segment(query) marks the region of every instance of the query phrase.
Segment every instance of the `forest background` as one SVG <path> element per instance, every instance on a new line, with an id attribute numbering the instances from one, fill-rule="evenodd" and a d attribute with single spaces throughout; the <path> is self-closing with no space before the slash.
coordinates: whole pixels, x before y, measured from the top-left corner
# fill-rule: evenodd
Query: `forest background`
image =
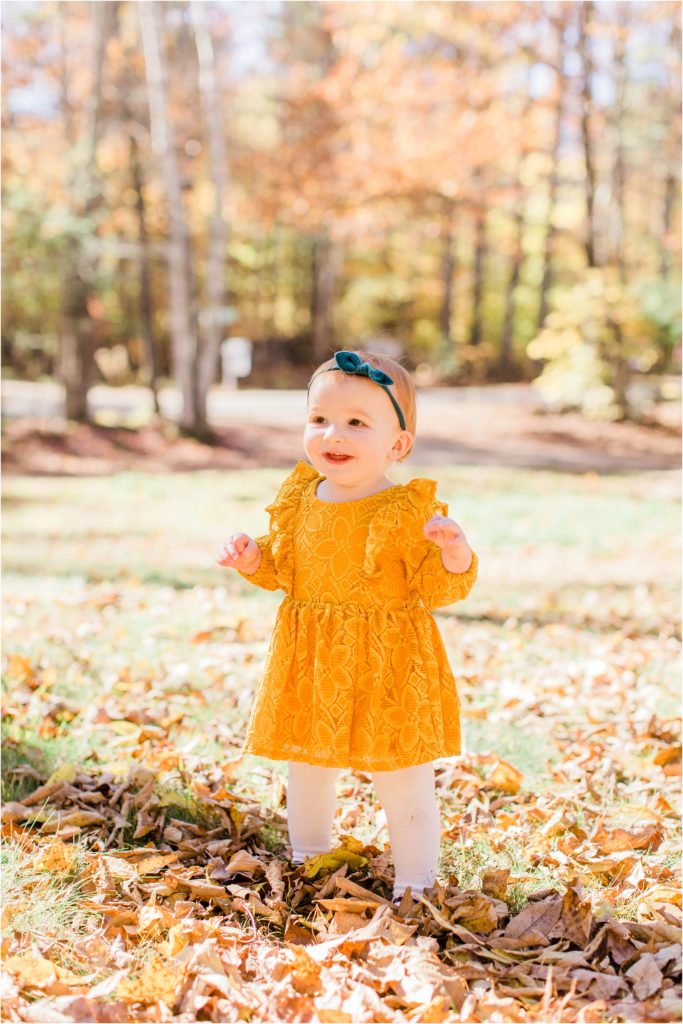
<path id="1" fill-rule="evenodd" d="M 664 2 L 104 2 L 3 4 L 3 479 L 2 936 L 4 1014 L 12 1021 L 486 1021 L 666 1021 L 680 1018 L 680 4 Z M 229 531 L 266 532 L 267 506 L 301 452 L 306 379 L 335 348 L 393 346 L 418 385 L 418 432 L 410 461 L 391 470 L 398 484 L 427 475 L 479 555 L 480 575 L 468 601 L 435 612 L 461 699 L 464 752 L 435 766 L 443 835 L 437 887 L 394 908 L 387 823 L 367 773 L 345 770 L 339 781 L 334 850 L 300 867 L 290 862 L 286 764 L 240 754 L 281 594 L 258 589 L 214 561 Z M 219 385 L 222 341 L 232 335 L 253 342 L 253 370 L 234 388 Z"/>
<path id="2" fill-rule="evenodd" d="M 316 364 L 337 348 L 394 342 L 422 386 L 536 379 L 548 403 L 605 419 L 644 418 L 680 366 L 680 5 L 668 2 L 646 3 L 222 3 L 14 3 L 3 10 L 3 374 L 20 379 L 57 379 L 65 386 L 67 418 L 88 419 L 87 393 L 92 383 L 141 383 L 155 391 L 171 378 L 182 392 L 181 426 L 195 436 L 208 436 L 207 395 L 220 374 L 220 341 L 235 334 L 254 341 L 253 367 L 243 386 L 302 387 Z M 645 377 L 653 387 L 632 388 Z"/>

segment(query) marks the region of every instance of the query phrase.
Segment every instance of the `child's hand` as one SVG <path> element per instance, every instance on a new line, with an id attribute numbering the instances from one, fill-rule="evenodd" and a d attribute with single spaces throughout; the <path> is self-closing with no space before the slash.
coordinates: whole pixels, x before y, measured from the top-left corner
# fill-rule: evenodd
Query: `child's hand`
<path id="1" fill-rule="evenodd" d="M 254 540 L 244 533 L 234 533 L 227 540 L 217 558 L 218 564 L 236 569 L 251 575 L 257 570 L 261 562 L 262 554 L 260 549 Z"/>
<path id="2" fill-rule="evenodd" d="M 423 530 L 426 537 L 441 549 L 444 567 L 451 572 L 467 572 L 472 560 L 472 551 L 459 524 L 452 519 L 439 515 L 435 515 L 424 525 Z"/>

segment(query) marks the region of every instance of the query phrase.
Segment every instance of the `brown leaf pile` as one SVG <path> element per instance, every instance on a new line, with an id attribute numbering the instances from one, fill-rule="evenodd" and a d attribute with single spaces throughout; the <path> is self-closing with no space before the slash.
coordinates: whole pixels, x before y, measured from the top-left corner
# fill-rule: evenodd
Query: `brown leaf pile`
<path id="1" fill-rule="evenodd" d="M 572 548 L 571 580 L 559 578 L 565 556 L 559 550 L 523 552 L 525 577 L 543 582 L 543 591 L 508 607 L 494 591 L 470 618 L 442 613 L 439 625 L 456 667 L 469 753 L 436 766 L 443 825 L 440 884 L 420 898 L 390 905 L 393 874 L 385 823 L 367 774 L 343 773 L 336 829 L 338 848 L 297 868 L 287 860 L 286 784 L 277 767 L 240 763 L 241 736 L 270 636 L 268 613 L 219 588 L 147 586 L 132 578 L 98 584 L 60 581 L 44 594 L 27 588 L 5 597 L 7 636 L 4 775 L 14 796 L 4 806 L 3 830 L 8 860 L 19 851 L 21 871 L 3 906 L 3 1012 L 13 1021 L 489 1021 L 676 1021 L 680 1007 L 680 848 L 678 838 L 681 744 L 671 682 L 680 647 L 669 546 L 656 540 L 647 550 L 648 582 L 643 584 L 643 551 L 622 552 L 614 564 Z M 56 891 L 65 902 L 66 927 L 60 932 L 47 910 Z M 40 743 L 51 751 L 50 769 L 42 769 Z M 83 754 L 60 756 L 65 738 Z M 516 562 L 506 569 L 517 588 Z"/>
<path id="2" fill-rule="evenodd" d="M 343 835 L 339 859 L 332 855 L 297 867 L 267 852 L 260 838 L 264 825 L 284 831 L 280 813 L 244 801 L 220 783 L 201 784 L 197 808 L 206 824 L 184 821 L 168 793 L 159 793 L 152 773 L 141 767 L 120 781 L 110 772 L 94 776 L 67 766 L 19 802 L 4 805 L 4 837 L 22 842 L 30 868 L 42 875 L 77 874 L 83 899 L 81 905 L 97 923 L 72 949 L 81 971 L 67 968 L 53 958 L 50 939 L 12 929 L 13 905 L 5 906 L 4 1019 L 19 1021 L 281 1020 L 286 1021 L 574 1021 L 674 1019 L 680 996 L 680 894 L 666 879 L 640 887 L 637 851 L 662 842 L 662 822 L 632 830 L 597 825 L 588 835 L 578 824 L 571 801 L 531 802 L 542 854 L 542 837 L 561 833 L 574 876 L 566 886 L 536 891 L 517 914 L 505 899 L 516 880 L 506 868 L 484 873 L 481 890 L 460 889 L 454 877 L 414 900 L 407 892 L 398 908 L 389 903 L 391 873 L 388 852 Z M 515 770 L 495 758 L 483 767 L 474 760 L 441 771 L 438 783 L 476 791 L 482 814 L 517 791 Z M 598 911 L 580 881 L 597 873 L 639 894 L 635 920 L 615 920 L 602 898 Z M 79 866 L 72 841 L 79 835 L 87 838 L 88 852 Z M 116 848 L 127 833 L 135 845 L 129 849 Z M 507 815 L 523 817 L 524 802 L 517 793 L 518 810 Z"/>

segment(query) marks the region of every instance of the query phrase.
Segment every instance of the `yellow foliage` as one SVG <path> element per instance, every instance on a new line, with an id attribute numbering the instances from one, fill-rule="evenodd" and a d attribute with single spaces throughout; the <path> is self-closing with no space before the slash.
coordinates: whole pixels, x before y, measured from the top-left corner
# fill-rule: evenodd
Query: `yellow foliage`
<path id="1" fill-rule="evenodd" d="M 59 839 L 55 839 L 39 849 L 37 853 L 32 860 L 32 867 L 36 870 L 59 874 L 72 872 L 77 867 L 79 854 L 78 848 L 70 844 L 65 843 Z"/>
<path id="2" fill-rule="evenodd" d="M 153 956 L 144 966 L 140 973 L 133 975 L 121 982 L 116 991 L 116 997 L 130 1003 L 152 1004 L 161 1001 L 172 1008 L 176 1000 L 176 994 L 183 980 L 184 966 L 168 962 L 157 956 Z"/>
<path id="3" fill-rule="evenodd" d="M 346 863 L 355 868 L 367 865 L 367 858 L 362 856 L 358 853 L 349 849 L 343 845 L 333 850 L 306 860 L 303 867 L 303 875 L 307 878 L 315 878 L 320 872 L 325 871 L 331 873 Z"/>
<path id="4" fill-rule="evenodd" d="M 58 768 L 52 773 L 47 781 L 47 785 L 58 781 L 70 783 L 73 783 L 78 773 L 78 769 L 76 765 L 70 764 L 64 764 Z"/>

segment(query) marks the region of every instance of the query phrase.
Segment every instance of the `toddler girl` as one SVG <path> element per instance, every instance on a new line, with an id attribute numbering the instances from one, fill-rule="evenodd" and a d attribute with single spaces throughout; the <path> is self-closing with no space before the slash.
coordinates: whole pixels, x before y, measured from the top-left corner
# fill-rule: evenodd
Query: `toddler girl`
<path id="1" fill-rule="evenodd" d="M 433 760 L 460 753 L 459 701 L 439 630 L 430 610 L 466 597 L 476 579 L 477 561 L 460 526 L 447 515 L 449 507 L 435 498 L 436 482 L 418 478 L 395 486 L 384 474 L 391 463 L 405 459 L 412 448 L 416 425 L 415 390 L 408 372 L 386 356 L 341 350 L 315 371 L 309 384 L 308 411 L 302 446 L 310 462 L 299 461 L 268 508 L 270 533 L 253 539 L 243 532 L 231 534 L 219 556 L 219 564 L 232 567 L 257 586 L 287 593 L 281 604 L 247 730 L 244 752 L 288 762 L 287 816 L 293 862 L 297 863 L 331 848 L 336 778 L 343 767 L 369 772 L 386 815 L 395 874 L 394 900 L 409 886 L 414 895 L 434 884 L 439 861 L 440 833 Z"/>

